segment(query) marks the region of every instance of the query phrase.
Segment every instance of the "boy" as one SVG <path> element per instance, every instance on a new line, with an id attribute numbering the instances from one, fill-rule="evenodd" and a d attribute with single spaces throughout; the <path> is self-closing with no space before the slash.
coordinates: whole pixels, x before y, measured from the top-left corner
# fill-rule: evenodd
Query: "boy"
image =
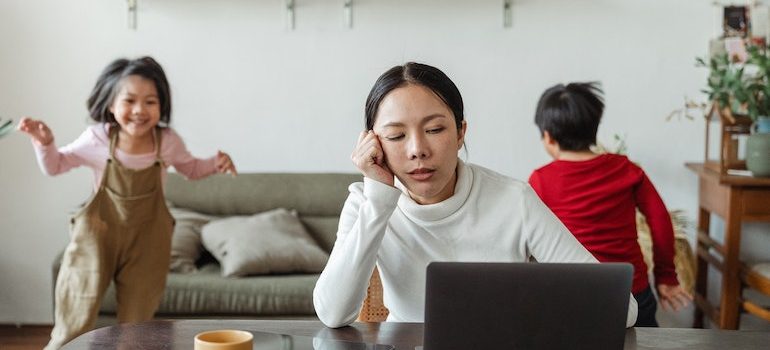
<path id="1" fill-rule="evenodd" d="M 657 304 L 649 284 L 647 269 L 637 240 L 636 207 L 644 214 L 649 224 L 653 243 L 654 267 L 653 272 L 659 298 L 664 309 L 678 310 L 692 300 L 691 296 L 679 286 L 673 261 L 674 249 L 673 229 L 667 209 L 650 181 L 642 170 L 622 155 L 593 153 L 589 148 L 596 143 L 596 134 L 604 107 L 602 92 L 596 83 L 572 83 L 565 86 L 560 84 L 547 89 L 541 97 L 536 110 L 535 122 L 540 130 L 545 149 L 554 161 L 534 171 L 528 181 L 543 201 L 559 218 L 582 244 L 601 262 L 628 262 L 634 266 L 632 293 L 638 302 L 639 312 L 635 326 L 657 327 L 655 316 Z"/>

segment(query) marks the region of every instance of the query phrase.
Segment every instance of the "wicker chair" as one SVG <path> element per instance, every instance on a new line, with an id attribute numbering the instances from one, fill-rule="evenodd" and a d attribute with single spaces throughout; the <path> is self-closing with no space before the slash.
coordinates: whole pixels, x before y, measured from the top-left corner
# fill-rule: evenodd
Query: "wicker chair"
<path id="1" fill-rule="evenodd" d="M 674 259 L 675 267 L 679 282 L 683 289 L 692 295 L 694 288 L 696 267 L 694 255 L 690 244 L 687 238 L 686 230 L 688 225 L 684 212 L 676 209 L 670 212 L 674 230 L 675 246 L 675 254 Z M 652 245 L 649 227 L 644 217 L 641 213 L 637 212 L 637 223 L 638 241 L 640 245 L 648 271 L 651 275 L 654 264 L 652 254 Z"/>
<path id="2" fill-rule="evenodd" d="M 383 291 L 381 281 L 376 266 L 371 277 L 369 286 L 367 289 L 367 296 L 363 303 L 361 311 L 357 320 L 364 322 L 384 322 L 389 314 L 389 310 L 383 305 Z"/>

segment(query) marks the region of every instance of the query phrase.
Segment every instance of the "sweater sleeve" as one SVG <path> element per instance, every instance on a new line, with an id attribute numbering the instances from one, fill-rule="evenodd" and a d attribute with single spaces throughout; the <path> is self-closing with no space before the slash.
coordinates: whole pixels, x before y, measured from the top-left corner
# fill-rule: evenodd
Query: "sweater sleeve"
<path id="1" fill-rule="evenodd" d="M 176 170 L 187 178 L 193 180 L 203 178 L 216 173 L 215 156 L 203 159 L 194 157 L 187 149 L 181 137 L 174 130 L 170 129 L 163 139 L 163 158 L 169 165 L 173 166 Z"/>
<path id="2" fill-rule="evenodd" d="M 44 174 L 51 176 L 59 175 L 77 167 L 91 164 L 94 145 L 96 142 L 94 132 L 89 128 L 84 131 L 76 140 L 69 144 L 60 148 L 56 147 L 54 141 L 47 145 L 40 145 L 33 141 L 32 143 L 35 151 L 39 167 Z"/>
<path id="3" fill-rule="evenodd" d="M 345 326 L 355 321 L 366 295 L 367 286 L 376 263 L 377 254 L 386 230 L 387 224 L 397 205 L 401 191 L 395 188 L 365 177 L 363 184 L 355 183 L 350 186 L 350 193 L 343 207 L 335 243 L 326 266 L 319 278 L 313 292 L 314 307 L 319 318 L 326 326 L 334 328 Z"/>
<path id="4" fill-rule="evenodd" d="M 640 182 L 634 190 L 634 196 L 639 209 L 645 217 L 650 228 L 652 244 L 653 256 L 655 284 L 663 284 L 675 286 L 679 284 L 674 263 L 674 237 L 673 228 L 670 216 L 660 196 L 647 176 L 642 172 L 642 177 Z"/>
<path id="5" fill-rule="evenodd" d="M 528 187 L 523 192 L 522 201 L 522 208 L 524 208 L 524 233 L 527 238 L 527 245 L 532 255 L 539 262 L 586 263 L 599 263 L 580 243 L 538 197 L 532 189 Z M 631 328 L 636 321 L 638 310 L 638 305 L 633 295 L 629 293 L 629 303 L 626 326 Z"/>

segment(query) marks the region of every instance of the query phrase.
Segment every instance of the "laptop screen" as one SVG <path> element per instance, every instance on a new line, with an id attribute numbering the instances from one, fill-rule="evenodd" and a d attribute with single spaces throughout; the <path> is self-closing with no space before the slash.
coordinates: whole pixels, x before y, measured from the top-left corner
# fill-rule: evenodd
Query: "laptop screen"
<path id="1" fill-rule="evenodd" d="M 424 346 L 425 350 L 482 349 L 623 349 L 633 267 L 624 263 L 596 264 L 540 263 L 485 263 L 433 262 L 427 267 Z"/>

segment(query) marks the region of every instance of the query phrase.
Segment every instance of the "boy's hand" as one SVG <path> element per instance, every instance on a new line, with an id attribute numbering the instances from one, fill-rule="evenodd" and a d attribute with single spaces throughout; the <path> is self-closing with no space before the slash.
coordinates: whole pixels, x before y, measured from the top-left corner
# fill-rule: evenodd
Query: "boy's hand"
<path id="1" fill-rule="evenodd" d="M 658 284 L 657 287 L 658 294 L 662 308 L 668 311 L 678 311 L 684 307 L 692 301 L 694 298 L 679 285 L 675 286 L 663 284 Z"/>
<path id="2" fill-rule="evenodd" d="M 378 136 L 372 131 L 362 131 L 358 139 L 357 144 L 351 155 L 351 160 L 364 176 L 390 186 L 394 186 L 394 175 L 385 162 L 385 155 L 380 143 Z"/>
<path id="3" fill-rule="evenodd" d="M 229 155 L 221 151 L 218 151 L 216 157 L 215 162 L 216 168 L 218 173 L 223 173 L 230 172 L 233 176 L 237 176 L 237 171 Z"/>
<path id="4" fill-rule="evenodd" d="M 40 146 L 46 146 L 52 143 L 54 138 L 51 131 L 44 122 L 26 117 L 22 117 L 16 129 L 27 134 Z"/>

